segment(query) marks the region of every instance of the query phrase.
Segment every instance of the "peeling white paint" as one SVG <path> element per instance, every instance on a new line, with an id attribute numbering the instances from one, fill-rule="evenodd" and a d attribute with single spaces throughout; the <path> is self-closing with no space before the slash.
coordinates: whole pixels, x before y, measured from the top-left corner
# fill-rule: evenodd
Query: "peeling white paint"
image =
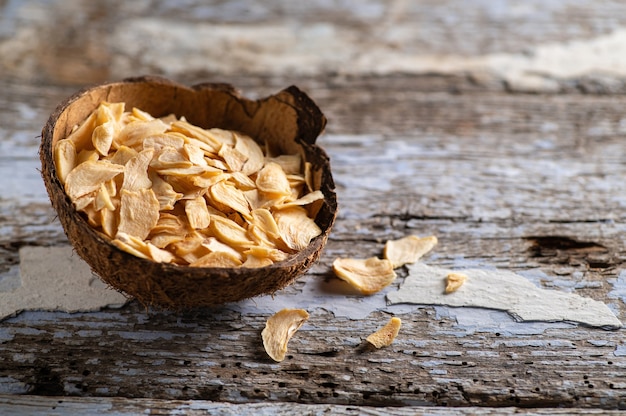
<path id="1" fill-rule="evenodd" d="M 384 295 L 390 288 L 371 296 L 364 296 L 358 293 L 346 283 L 338 279 L 317 279 L 310 276 L 303 276 L 306 281 L 300 293 L 293 295 L 279 293 L 273 296 L 262 296 L 226 306 L 243 314 L 265 313 L 270 314 L 284 308 L 301 308 L 310 312 L 314 310 L 321 309 L 331 312 L 338 317 L 344 317 L 352 319 L 364 319 L 375 310 L 383 310 L 387 307 Z"/>
<path id="2" fill-rule="evenodd" d="M 599 327 L 617 328 L 622 324 L 605 304 L 558 290 L 543 290 L 533 285 L 546 278 L 545 274 L 537 270 L 527 271 L 528 277 L 484 267 L 464 269 L 471 279 L 455 294 L 443 296 L 443 278 L 448 270 L 432 268 L 419 263 L 409 266 L 409 275 L 398 291 L 398 282 L 371 296 L 363 296 L 354 292 L 345 282 L 333 278 L 324 279 L 308 276 L 300 291 L 295 293 L 279 293 L 273 296 L 263 296 L 226 306 L 230 309 L 245 314 L 272 313 L 283 308 L 303 308 L 310 311 L 326 310 L 338 317 L 363 320 L 374 311 L 384 311 L 396 314 L 411 313 L 425 305 L 434 305 L 438 319 L 444 317 L 455 319 L 458 324 L 445 331 L 462 337 L 477 332 L 499 332 L 505 334 L 539 334 L 550 328 L 571 326 L 573 321 Z M 126 298 L 117 292 L 107 288 L 91 273 L 87 265 L 67 247 L 25 247 L 20 250 L 21 260 L 20 272 L 25 284 L 14 290 L 0 293 L 0 319 L 13 315 L 22 310 L 56 310 L 69 312 L 94 311 L 106 306 L 118 307 L 126 303 Z M 608 296 L 622 299 L 626 291 L 621 286 L 626 284 L 626 272 L 611 282 L 615 288 Z M 151 337 L 165 337 L 165 333 L 150 333 Z M 99 336 L 101 331 L 95 330 L 88 336 Z M 518 321 L 527 321 L 526 325 L 517 325 Z M 466 306 L 460 311 L 456 306 Z M 557 279 L 557 286 L 564 283 Z M 124 337 L 124 333 L 115 334 Z"/>
<path id="3" fill-rule="evenodd" d="M 573 322 L 608 329 L 620 328 L 622 324 L 604 303 L 569 293 L 565 293 L 555 290 L 547 290 L 539 288 L 522 276 L 508 271 L 500 270 L 468 269 L 462 271 L 468 276 L 468 280 L 459 290 L 450 294 L 444 293 L 446 275 L 452 271 L 428 266 L 422 263 L 416 263 L 409 266 L 409 274 L 398 291 L 390 293 L 386 296 L 392 304 L 402 303 L 432 305 L 445 305 L 455 307 L 471 306 L 505 311 L 517 320 L 522 321 Z"/>
<path id="4" fill-rule="evenodd" d="M 127 301 L 126 297 L 114 290 L 108 288 L 103 284 L 93 284 L 94 280 L 100 280 L 91 273 L 88 265 L 72 252 L 72 248 L 68 246 L 50 247 L 33 247 L 27 246 L 20 249 L 20 269 L 21 285 L 13 290 L 0 292 L 0 320 L 13 315 L 22 310 L 48 310 L 70 312 L 91 311 L 98 310 L 104 307 L 122 307 Z"/>
<path id="5" fill-rule="evenodd" d="M 617 346 L 614 352 L 614 356 L 626 356 L 626 345 L 619 345 L 621 346 Z"/>
<path id="6" fill-rule="evenodd" d="M 483 308 L 471 307 L 466 307 L 460 308 L 441 306 L 435 306 L 436 316 L 437 319 L 448 318 L 456 321 L 456 325 L 444 331 L 448 334 L 453 334 L 460 337 L 471 335 L 477 333 L 498 333 L 504 336 L 515 336 L 519 335 L 523 336 L 543 334 L 547 329 L 563 329 L 570 328 L 575 324 L 562 322 L 525 322 L 522 326 L 509 314 L 503 311 Z M 405 306 L 407 305 L 389 305 L 390 310 L 398 306 Z"/>
<path id="7" fill-rule="evenodd" d="M 29 389 L 28 385 L 17 380 L 11 377 L 0 377 L 0 394 L 27 394 Z"/>

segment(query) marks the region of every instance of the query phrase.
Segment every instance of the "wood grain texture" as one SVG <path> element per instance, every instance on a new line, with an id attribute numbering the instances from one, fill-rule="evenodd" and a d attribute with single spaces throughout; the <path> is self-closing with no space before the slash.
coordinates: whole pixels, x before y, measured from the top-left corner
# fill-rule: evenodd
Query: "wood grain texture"
<path id="1" fill-rule="evenodd" d="M 197 415 L 216 414 L 225 416 L 254 415 L 303 415 L 318 416 L 330 414 L 336 415 L 403 416 L 450 415 L 448 414 L 477 416 L 500 415 L 506 416 L 513 415 L 537 416 L 552 415 L 617 415 L 621 412 L 596 409 L 545 409 L 539 408 L 523 409 L 512 407 L 492 408 L 476 407 L 451 408 L 419 406 L 395 407 L 377 407 L 330 405 L 319 404 L 315 405 L 308 405 L 288 403 L 263 403 L 239 404 L 204 401 L 193 401 L 146 399 L 102 398 L 50 397 L 16 396 L 0 395 L 0 410 L 10 410 L 12 415 L 47 416 L 54 415 L 81 416 L 95 414 L 120 416 L 142 414 L 160 415 L 181 414 L 193 416 Z"/>
<path id="2" fill-rule="evenodd" d="M 119 2 L 103 11 L 90 2 L 33 2 L 21 8 L 14 2 L 0 2 L 0 49 L 3 53 L 0 74 L 0 290 L 11 291 L 19 273 L 19 247 L 30 245 L 68 244 L 45 192 L 37 154 L 42 126 L 58 103 L 89 83 L 149 73 L 171 76 L 185 85 L 208 81 L 232 83 L 252 98 L 268 95 L 294 83 L 308 93 L 328 117 L 327 133 L 317 142 L 329 153 L 338 195 L 339 215 L 321 259 L 306 276 L 276 296 L 300 296 L 309 281 L 332 282 L 331 263 L 337 256 L 379 256 L 385 240 L 411 234 L 439 236 L 439 246 L 423 261 L 445 268 L 496 267 L 521 273 L 542 287 L 575 293 L 607 303 L 624 322 L 626 289 L 624 276 L 626 212 L 626 150 L 625 83 L 621 74 L 591 73 L 571 78 L 553 77 L 558 88 L 534 94 L 519 93 L 504 77 L 469 71 L 367 73 L 362 67 L 336 66 L 355 58 L 346 54 L 313 72 L 272 72 L 251 62 L 249 67 L 183 68 L 148 60 L 158 49 L 142 37 L 147 54 L 132 54 L 115 43 L 112 34 L 127 28 L 149 29 L 146 20 L 193 28 L 217 23 L 264 30 L 268 27 L 347 28 L 336 32 L 364 48 L 397 42 L 396 48 L 467 57 L 503 52 L 520 54 L 542 42 L 567 42 L 607 35 L 625 25 L 621 2 L 533 2 L 525 8 L 500 8 L 478 0 L 469 8 L 454 0 L 442 2 L 369 2 L 362 8 L 329 9 L 322 1 L 299 6 L 279 1 L 247 10 L 188 2 L 185 10 L 171 2 Z M 268 313 L 243 312 L 236 306 L 178 314 L 147 310 L 133 302 L 122 309 L 85 313 L 30 311 L 0 322 L 0 409 L 75 412 L 96 405 L 106 414 L 129 414 L 147 409 L 164 414 L 181 408 L 190 414 L 247 412 L 369 414 L 445 414 L 451 406 L 459 414 L 590 414 L 626 408 L 626 350 L 622 330 L 606 331 L 563 323 L 517 323 L 504 313 L 471 308 L 425 307 L 373 311 L 363 320 L 333 314 L 333 307 L 310 309 L 311 317 L 290 342 L 287 360 L 276 364 L 263 352 L 260 335 Z M 400 335 L 390 347 L 371 351 L 363 340 L 393 313 L 404 321 Z M 418 37 L 406 27 L 421 27 L 430 35 Z M 368 27 L 387 21 L 378 34 L 370 34 Z M 396 288 L 407 274 L 400 268 Z M 188 46 L 181 54 L 205 49 Z M 344 294 L 328 293 L 329 302 Z"/>
<path id="3" fill-rule="evenodd" d="M 495 408 L 474 407 L 454 408 L 438 408 L 423 406 L 391 407 L 377 407 L 330 405 L 319 404 L 315 405 L 308 405 L 288 403 L 263 403 L 239 404 L 204 401 L 191 401 L 146 399 L 54 397 L 12 396 L 0 395 L 0 410 L 10 410 L 12 415 L 47 416 L 53 415 L 80 416 L 96 414 L 121 416 L 141 414 L 162 415 L 178 414 L 195 415 L 217 414 L 225 416 L 254 415 L 307 415 L 314 416 L 331 414 L 335 415 L 404 416 L 449 415 L 449 414 L 478 416 L 499 415 L 507 416 L 512 415 L 538 416 L 549 415 L 616 415 L 620 412 L 595 409 L 544 409 L 540 408 L 522 409 L 513 407 Z"/>
<path id="4" fill-rule="evenodd" d="M 336 256 L 378 256 L 385 240 L 410 233 L 439 235 L 440 244 L 426 262 L 447 267 L 474 264 L 541 273 L 540 284 L 606 301 L 624 313 L 621 300 L 610 297 L 623 259 L 623 183 L 621 113 L 625 100 L 619 97 L 579 96 L 574 102 L 565 96 L 521 96 L 484 91 L 461 94 L 412 90 L 410 77 L 383 96 L 350 85 L 314 90 L 330 120 L 327 134 L 319 142 L 329 152 L 338 189 L 340 213 L 326 251 L 306 279 L 331 279 L 330 264 Z M 478 319 L 473 326 L 462 320 L 465 311 L 425 307 L 412 314 L 398 314 L 404 323 L 401 335 L 389 348 L 371 352 L 364 347 L 364 338 L 388 318 L 380 311 L 363 320 L 340 318 L 325 310 L 312 311 L 311 319 L 291 341 L 289 358 L 281 364 L 272 363 L 263 351 L 259 335 L 267 315 L 243 315 L 235 311 L 210 310 L 184 315 L 150 313 L 133 304 L 124 309 L 82 314 L 27 312 L 2 323 L 0 353 L 3 359 L 0 371 L 4 391 L 40 395 L 66 395 L 220 401 L 243 403 L 256 401 L 376 405 L 517 406 L 548 406 L 622 408 L 626 373 L 620 331 L 609 332 L 561 324 L 537 326 L 513 323 L 506 314 L 495 313 L 491 326 Z M 42 194 L 36 202 L 42 210 L 11 215 L 8 222 L 28 224 L 4 237 L 8 253 L 23 244 L 58 244 L 63 238 Z M 379 86 L 385 79 L 361 80 Z M 286 291 L 298 293 L 300 281 Z M 3 202 L 21 206 L 17 198 Z"/>

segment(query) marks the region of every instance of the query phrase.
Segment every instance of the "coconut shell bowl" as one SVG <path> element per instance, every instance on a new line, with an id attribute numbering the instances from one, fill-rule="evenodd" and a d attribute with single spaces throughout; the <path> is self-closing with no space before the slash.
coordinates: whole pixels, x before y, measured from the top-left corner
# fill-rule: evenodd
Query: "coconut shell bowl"
<path id="1" fill-rule="evenodd" d="M 43 129 L 40 150 L 43 179 L 53 207 L 74 250 L 106 284 L 148 307 L 179 310 L 215 306 L 267 294 L 273 294 L 304 274 L 319 259 L 336 217 L 337 201 L 328 155 L 315 142 L 325 128 L 326 119 L 316 104 L 302 90 L 292 86 L 266 98 L 255 100 L 244 98 L 230 85 L 209 83 L 187 86 L 159 77 L 140 77 L 96 86 L 80 91 L 59 105 L 50 116 Z M 65 185 L 55 148 L 58 142 L 67 138 L 98 109 L 102 103 L 124 103 L 125 110 L 140 109 L 137 117 L 150 116 L 162 120 L 173 119 L 183 120 L 201 129 L 219 129 L 240 134 L 253 139 L 266 153 L 265 158 L 276 158 L 282 155 L 300 155 L 303 169 L 306 165 L 306 186 L 309 192 L 315 192 L 314 211 L 308 207 L 313 225 L 319 232 L 297 250 L 292 250 L 282 257 L 274 257 L 271 264 L 239 265 L 200 263 L 193 266 L 174 261 L 163 261 L 125 249 L 114 238 L 92 224 L 94 219 L 81 210 L 78 202 L 69 195 Z M 90 204 L 112 205 L 109 199 L 102 200 L 95 189 Z M 189 192 L 175 188 L 174 193 L 183 205 Z M 130 216 L 141 223 L 143 214 L 140 204 Z M 123 183 L 124 171 L 106 183 Z M 216 207 L 207 203 L 211 218 L 219 214 Z M 185 208 L 175 207 L 165 208 L 185 216 Z M 89 154 L 75 156 L 89 159 L 96 152 L 92 150 Z M 263 235 L 277 235 L 273 227 Z M 242 224 L 242 215 L 234 218 L 228 218 Z M 188 229 L 193 222 L 191 218 L 184 223 Z M 198 235 L 207 230 L 190 230 Z M 97 133 L 106 138 L 106 129 Z M 218 244 L 210 235 L 206 240 Z M 153 182 L 162 180 L 150 175 Z M 254 182 L 256 173 L 249 176 Z M 243 216 L 252 217 L 246 210 Z M 123 186 L 136 186 L 135 182 Z"/>

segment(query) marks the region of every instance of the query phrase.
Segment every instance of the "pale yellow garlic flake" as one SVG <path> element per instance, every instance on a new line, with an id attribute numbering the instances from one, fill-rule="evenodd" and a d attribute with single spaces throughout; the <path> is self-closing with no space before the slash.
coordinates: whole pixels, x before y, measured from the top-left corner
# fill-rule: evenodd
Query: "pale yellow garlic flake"
<path id="1" fill-rule="evenodd" d="M 261 208 L 251 211 L 251 217 L 248 228 L 250 233 L 258 243 L 270 247 L 274 247 L 276 242 L 281 238 L 279 229 L 275 219 L 268 209 Z"/>
<path id="2" fill-rule="evenodd" d="M 57 174 L 62 185 L 65 184 L 67 175 L 73 170 L 76 165 L 77 159 L 77 152 L 74 143 L 68 139 L 58 141 L 54 149 L 54 160 L 57 172 Z"/>
<path id="3" fill-rule="evenodd" d="M 131 243 L 125 238 L 125 234 L 119 232 L 116 237 L 117 238 L 112 239 L 111 243 L 120 249 L 139 258 L 149 260 L 150 258 L 149 254 L 145 253 L 138 249 Z"/>
<path id="4" fill-rule="evenodd" d="M 347 282 L 361 293 L 365 295 L 370 295 L 378 292 L 390 284 L 395 280 L 396 276 L 392 263 L 388 260 L 375 257 L 365 259 L 337 258 L 333 263 L 333 270 L 337 277 Z"/>
<path id="5" fill-rule="evenodd" d="M 434 236 L 422 237 L 412 235 L 396 240 L 390 240 L 386 242 L 384 249 L 384 258 L 390 260 L 395 268 L 408 264 L 414 263 L 435 247 L 438 241 L 437 237 Z"/>
<path id="6" fill-rule="evenodd" d="M 99 189 L 102 183 L 108 181 L 124 171 L 124 167 L 104 161 L 88 161 L 78 165 L 67 175 L 65 183 L 65 190 L 68 196 L 74 201 L 80 197 Z"/>
<path id="7" fill-rule="evenodd" d="M 209 166 L 205 158 L 205 154 L 203 150 L 199 147 L 189 143 L 185 143 L 182 148 L 184 157 L 188 160 L 195 165 L 202 166 Z"/>
<path id="8" fill-rule="evenodd" d="M 286 355 L 288 348 L 288 344 L 290 340 L 297 331 L 309 318 L 309 314 L 304 309 L 284 309 L 272 315 L 266 322 L 266 325 L 261 334 L 265 350 L 272 359 L 277 362 L 283 361 Z"/>
<path id="9" fill-rule="evenodd" d="M 133 148 L 138 151 L 143 149 L 143 142 L 146 137 L 163 134 L 168 129 L 168 125 L 158 119 L 147 121 L 136 121 L 129 123 L 123 127 L 113 140 L 113 146 L 116 147 L 123 145 Z"/>
<path id="10" fill-rule="evenodd" d="M 190 263 L 189 266 L 194 267 L 210 267 L 227 268 L 240 267 L 242 264 L 242 262 L 238 256 L 228 252 L 219 251 L 215 252 L 211 252 Z"/>
<path id="11" fill-rule="evenodd" d="M 304 206 L 320 200 L 324 200 L 324 196 L 322 192 L 318 190 L 318 191 L 311 192 L 302 197 L 289 202 L 282 203 L 275 206 L 276 209 L 281 209 L 288 208 L 296 206 Z"/>
<path id="12" fill-rule="evenodd" d="M 227 209 L 231 209 L 241 214 L 245 217 L 250 217 L 250 209 L 249 204 L 242 191 L 238 189 L 234 186 L 222 181 L 210 187 L 209 192 L 212 201 L 213 201 Z"/>
<path id="13" fill-rule="evenodd" d="M 76 128 L 68 135 L 67 139 L 73 142 L 77 150 L 87 149 L 91 149 L 92 143 L 92 137 L 93 131 L 96 125 L 97 113 L 98 112 L 94 111 Z"/>
<path id="14" fill-rule="evenodd" d="M 171 122 L 171 129 L 176 132 L 179 132 L 202 142 L 207 149 L 207 151 L 217 154 L 222 145 L 221 136 L 210 133 L 204 129 L 193 125 L 183 120 Z"/>
<path id="15" fill-rule="evenodd" d="M 247 176 L 253 175 L 263 167 L 265 162 L 265 157 L 262 149 L 255 140 L 248 136 L 237 132 L 234 136 L 235 138 L 235 145 L 234 147 L 236 151 L 245 156 L 245 161 L 240 171 Z"/>
<path id="16" fill-rule="evenodd" d="M 170 146 L 163 146 L 156 154 L 150 165 L 154 169 L 160 172 L 170 169 L 189 169 L 195 166 L 182 152 L 183 151 Z"/>
<path id="17" fill-rule="evenodd" d="M 241 266 L 247 268 L 256 268 L 265 267 L 273 264 L 274 262 L 270 259 L 262 257 L 258 257 L 254 255 L 250 254 L 248 254 L 245 261 L 244 262 Z"/>
<path id="18" fill-rule="evenodd" d="M 228 174 L 227 181 L 235 186 L 243 192 L 251 190 L 256 189 L 256 185 L 254 181 L 250 177 L 246 175 L 241 172 L 232 172 Z"/>
<path id="19" fill-rule="evenodd" d="M 192 199 L 185 202 L 185 212 L 187 216 L 188 221 L 191 227 L 195 229 L 203 229 L 208 227 L 211 221 L 211 217 L 207 207 L 206 200 L 201 196 Z"/>
<path id="20" fill-rule="evenodd" d="M 133 107 L 131 111 L 131 114 L 137 119 L 143 121 L 150 121 L 155 119 L 152 115 L 147 112 L 142 110 L 135 107 Z"/>
<path id="21" fill-rule="evenodd" d="M 166 132 L 166 133 L 155 135 L 150 136 L 145 138 L 142 144 L 144 149 L 153 149 L 157 152 L 161 151 L 165 148 L 170 148 L 174 149 L 180 153 L 185 145 L 185 136 L 174 133 L 170 133 Z"/>
<path id="22" fill-rule="evenodd" d="M 296 175 L 300 176 L 303 174 L 302 163 L 302 157 L 298 154 L 292 154 L 288 155 L 280 155 L 275 157 L 267 158 L 267 162 L 273 162 L 279 164 L 287 175 Z"/>
<path id="23" fill-rule="evenodd" d="M 211 223 L 209 227 L 216 237 L 222 242 L 230 245 L 234 247 L 247 247 L 253 245 L 253 243 L 250 239 L 246 230 L 235 222 L 227 218 L 215 215 L 211 216 Z"/>
<path id="24" fill-rule="evenodd" d="M 95 209 L 98 211 L 105 209 L 107 210 L 114 211 L 116 208 L 106 185 L 107 181 L 100 184 L 100 189 L 97 191 L 94 202 Z"/>
<path id="25" fill-rule="evenodd" d="M 127 162 L 124 166 L 124 178 L 122 188 L 131 191 L 137 191 L 143 189 L 148 189 L 152 187 L 152 182 L 149 178 L 148 173 L 148 168 L 154 155 L 154 149 L 147 149 L 141 151 L 134 157 L 127 161 Z"/>
<path id="26" fill-rule="evenodd" d="M 92 162 L 98 161 L 100 157 L 97 151 L 93 150 L 92 150 L 83 149 L 78 152 L 76 161 L 76 165 L 79 165 L 89 161 L 94 161 Z"/>
<path id="27" fill-rule="evenodd" d="M 462 273 L 454 272 L 449 272 L 446 277 L 446 282 L 445 293 L 448 294 L 452 293 L 456 291 L 464 284 L 467 279 L 467 275 Z"/>
<path id="28" fill-rule="evenodd" d="M 312 239 L 320 235 L 322 231 L 317 225 L 314 220 L 309 217 L 307 212 L 303 207 L 296 206 L 276 211 L 274 216 L 281 238 L 288 247 L 295 251 L 299 251 L 307 247 Z"/>
<path id="29" fill-rule="evenodd" d="M 115 125 L 112 120 L 104 123 L 94 128 L 92 135 L 92 143 L 96 151 L 102 156 L 108 155 L 110 149 L 112 144 L 115 133 Z"/>
<path id="30" fill-rule="evenodd" d="M 288 258 L 289 254 L 279 249 L 265 246 L 251 246 L 242 253 L 247 256 L 253 256 L 259 258 L 263 258 L 271 260 L 273 262 L 277 262 L 285 260 Z"/>
<path id="31" fill-rule="evenodd" d="M 143 240 L 147 237 L 153 227 L 157 224 L 159 217 L 159 203 L 152 189 L 142 189 L 135 191 L 129 191 L 123 188 L 120 192 L 121 199 L 120 208 L 120 219 L 118 229 L 118 233 L 124 233 Z"/>
<path id="32" fill-rule="evenodd" d="M 103 210 L 98 211 L 100 215 L 100 226 L 102 227 L 102 231 L 110 238 L 114 238 L 117 232 L 117 227 L 119 218 L 117 213 L 118 212 L 106 209 L 101 209 Z"/>
<path id="33" fill-rule="evenodd" d="M 291 195 L 291 189 L 288 178 L 280 165 L 271 161 L 265 165 L 257 174 L 256 184 L 259 191 L 278 197 L 286 197 Z"/>
<path id="34" fill-rule="evenodd" d="M 229 170 L 235 172 L 242 171 L 243 168 L 247 160 L 247 156 L 240 152 L 240 151 L 229 145 L 222 145 L 219 151 L 218 155 L 221 157 L 228 167 Z"/>
<path id="35" fill-rule="evenodd" d="M 175 191 L 174 190 L 171 184 L 166 181 L 159 175 L 155 172 L 149 169 L 148 174 L 148 178 L 152 184 L 152 188 L 159 202 L 161 211 L 166 211 L 173 210 L 176 203 L 183 198 L 183 194 Z"/>
<path id="36" fill-rule="evenodd" d="M 115 152 L 108 155 L 106 159 L 112 163 L 120 165 L 124 165 L 130 160 L 136 156 L 139 152 L 136 150 L 122 144 Z"/>
<path id="37" fill-rule="evenodd" d="M 401 325 L 401 319 L 396 317 L 392 317 L 388 323 L 384 326 L 375 332 L 368 336 L 366 340 L 376 348 L 380 348 L 391 345 L 395 339 L 399 332 Z"/>
<path id="38" fill-rule="evenodd" d="M 201 246 L 207 249 L 208 251 L 213 253 L 218 252 L 222 252 L 227 253 L 235 258 L 240 261 L 244 258 L 241 253 L 233 248 L 229 245 L 221 242 L 215 237 L 209 237 L 201 242 Z"/>

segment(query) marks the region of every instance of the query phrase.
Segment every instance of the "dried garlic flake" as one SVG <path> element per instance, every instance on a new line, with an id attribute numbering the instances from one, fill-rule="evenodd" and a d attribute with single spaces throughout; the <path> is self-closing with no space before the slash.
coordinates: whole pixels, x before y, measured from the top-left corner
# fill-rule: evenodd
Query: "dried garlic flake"
<path id="1" fill-rule="evenodd" d="M 272 316 L 267 320 L 266 325 L 261 334 L 264 347 L 269 356 L 275 361 L 279 362 L 284 360 L 287 350 L 287 346 L 289 341 L 295 333 L 304 323 L 309 318 L 309 314 L 305 310 L 299 309 L 283 309 Z"/>
<path id="2" fill-rule="evenodd" d="M 386 259 L 380 259 L 376 257 L 365 259 L 337 258 L 333 263 L 333 269 L 336 275 L 343 280 L 349 283 L 363 294 L 370 295 L 375 293 L 381 290 L 395 280 L 396 274 L 390 261 Z"/>
<path id="3" fill-rule="evenodd" d="M 390 240 L 385 244 L 384 251 L 384 257 L 392 262 L 394 268 L 400 267 L 406 264 L 414 263 L 435 247 L 438 241 L 436 236 L 423 237 L 413 236 L 408 236 L 397 240 Z"/>
<path id="4" fill-rule="evenodd" d="M 366 338 L 367 342 L 368 342 L 377 348 L 388 346 L 393 342 L 397 335 L 401 326 L 401 319 L 396 317 L 392 317 L 388 323 L 384 326 Z"/>
<path id="5" fill-rule="evenodd" d="M 446 277 L 446 284 L 445 293 L 448 294 L 454 292 L 460 288 L 464 283 L 467 279 L 467 275 L 460 273 L 454 272 L 450 272 Z"/>

